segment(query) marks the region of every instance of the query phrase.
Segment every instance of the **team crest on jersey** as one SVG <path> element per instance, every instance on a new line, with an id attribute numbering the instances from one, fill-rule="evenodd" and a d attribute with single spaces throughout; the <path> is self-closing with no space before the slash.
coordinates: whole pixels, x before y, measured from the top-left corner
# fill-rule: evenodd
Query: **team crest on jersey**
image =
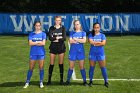
<path id="1" fill-rule="evenodd" d="M 76 38 L 82 39 L 82 37 L 78 37 Z"/>
<path id="2" fill-rule="evenodd" d="M 54 33 L 52 34 L 57 36 L 59 35 L 62 35 L 62 33 Z"/>
<path id="3" fill-rule="evenodd" d="M 32 38 L 32 40 L 38 41 L 42 40 L 42 38 Z"/>
<path id="4" fill-rule="evenodd" d="M 94 41 L 101 42 L 103 40 L 99 39 L 93 39 Z"/>

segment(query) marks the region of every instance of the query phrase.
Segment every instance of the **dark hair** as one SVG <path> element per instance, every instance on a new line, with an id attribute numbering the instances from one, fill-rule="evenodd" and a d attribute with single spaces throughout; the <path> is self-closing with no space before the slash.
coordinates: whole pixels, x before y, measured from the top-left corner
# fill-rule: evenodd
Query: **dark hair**
<path id="1" fill-rule="evenodd" d="M 40 21 L 35 21 L 34 24 L 34 26 L 38 23 L 42 24 L 41 23 Z"/>
<path id="2" fill-rule="evenodd" d="M 93 24 L 92 36 L 94 36 L 95 35 L 94 26 L 98 24 L 100 25 L 101 24 L 97 22 Z"/>

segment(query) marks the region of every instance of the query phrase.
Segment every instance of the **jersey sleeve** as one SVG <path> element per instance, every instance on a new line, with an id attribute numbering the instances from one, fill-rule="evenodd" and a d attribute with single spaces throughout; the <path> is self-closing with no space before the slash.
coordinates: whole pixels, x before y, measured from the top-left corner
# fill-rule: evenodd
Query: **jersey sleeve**
<path id="1" fill-rule="evenodd" d="M 59 39 L 60 42 L 62 42 L 66 40 L 66 30 L 64 26 L 62 28 L 62 39 Z"/>
<path id="2" fill-rule="evenodd" d="M 32 33 L 30 33 L 28 37 L 28 41 L 31 40 L 32 40 Z"/>
<path id="3" fill-rule="evenodd" d="M 88 37 L 90 39 L 92 39 L 92 34 L 89 34 Z"/>
<path id="4" fill-rule="evenodd" d="M 42 39 L 44 40 L 48 40 L 47 39 L 46 33 L 43 33 Z"/>
<path id="5" fill-rule="evenodd" d="M 106 40 L 106 38 L 104 34 L 103 33 L 101 39 L 104 40 Z"/>
<path id="6" fill-rule="evenodd" d="M 53 37 L 52 32 L 53 34 L 54 29 L 52 25 L 49 29 L 49 40 L 52 41 L 56 40 L 56 37 Z"/>
<path id="7" fill-rule="evenodd" d="M 73 31 L 70 31 L 69 38 L 72 38 L 73 36 Z"/>
<path id="8" fill-rule="evenodd" d="M 83 32 L 83 37 L 86 37 L 86 32 Z"/>

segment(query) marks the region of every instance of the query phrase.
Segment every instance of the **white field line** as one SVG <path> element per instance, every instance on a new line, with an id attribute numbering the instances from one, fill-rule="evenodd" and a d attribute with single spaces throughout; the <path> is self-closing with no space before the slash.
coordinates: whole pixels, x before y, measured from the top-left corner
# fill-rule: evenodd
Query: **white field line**
<path id="1" fill-rule="evenodd" d="M 126 40 L 130 41 L 133 40 L 140 40 L 140 39 L 115 39 L 111 38 L 113 39 L 106 39 L 109 40 L 113 40 L 111 41 L 116 40 L 114 41 Z"/>
<path id="2" fill-rule="evenodd" d="M 110 81 L 140 81 L 140 79 L 107 79 Z M 92 80 L 99 81 L 103 81 L 105 79 L 94 79 Z M 83 81 L 83 79 L 75 79 L 73 80 L 79 81 Z M 90 79 L 85 79 L 88 80 Z"/>

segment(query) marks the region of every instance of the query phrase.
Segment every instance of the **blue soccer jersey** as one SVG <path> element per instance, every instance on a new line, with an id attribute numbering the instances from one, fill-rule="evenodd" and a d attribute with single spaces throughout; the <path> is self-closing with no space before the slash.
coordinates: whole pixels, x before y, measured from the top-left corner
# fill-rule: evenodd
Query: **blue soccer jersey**
<path id="1" fill-rule="evenodd" d="M 104 51 L 104 47 L 102 46 L 97 46 L 91 45 L 90 49 L 90 53 L 88 54 L 95 56 L 104 56 L 105 55 Z M 100 42 L 104 40 L 106 40 L 106 38 L 104 34 L 100 33 L 98 35 L 92 36 L 92 34 L 89 34 L 88 38 L 93 40 L 94 41 Z"/>
<path id="2" fill-rule="evenodd" d="M 76 42 L 78 43 L 72 43 L 70 47 L 69 55 L 69 59 L 73 61 L 78 60 L 84 60 L 85 58 L 85 54 L 84 47 L 83 43 Z M 76 38 L 81 39 L 85 37 L 86 37 L 86 32 L 83 31 L 79 32 L 74 31 L 70 32 L 70 38 Z"/>
<path id="3" fill-rule="evenodd" d="M 41 32 L 36 34 L 35 32 L 31 32 L 29 35 L 28 40 L 32 40 L 33 42 L 42 41 L 47 39 L 46 34 L 47 33 Z M 30 55 L 45 55 L 45 50 L 44 46 L 39 46 L 33 45 L 35 46 L 31 46 L 30 51 Z"/>

